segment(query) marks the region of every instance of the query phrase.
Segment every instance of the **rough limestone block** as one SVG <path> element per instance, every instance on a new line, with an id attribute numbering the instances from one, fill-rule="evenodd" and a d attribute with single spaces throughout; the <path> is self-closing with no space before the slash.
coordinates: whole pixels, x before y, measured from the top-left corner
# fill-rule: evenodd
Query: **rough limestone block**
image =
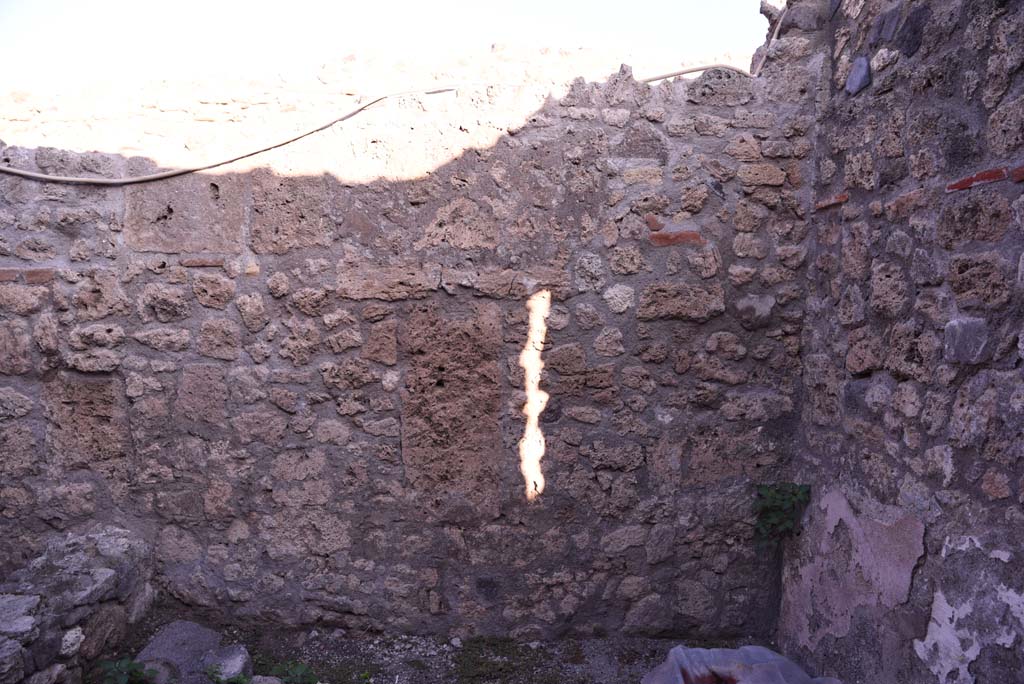
<path id="1" fill-rule="evenodd" d="M 1024 95 L 1013 100 L 1006 99 L 991 116 L 987 136 L 988 144 L 992 153 L 1002 156 L 1011 154 L 1024 145 Z M 1019 182 L 1018 176 L 1014 176 L 1014 182 Z"/>
<path id="2" fill-rule="evenodd" d="M 21 646 L 15 641 L 4 637 L 0 637 L 0 684 L 13 684 L 20 681 L 23 677 L 24 673 L 24 665 Z"/>
<path id="3" fill-rule="evenodd" d="M 437 500 L 443 515 L 496 516 L 499 497 L 498 482 L 502 459 L 500 421 L 501 410 L 500 371 L 502 328 L 500 310 L 493 304 L 482 304 L 462 316 L 430 305 L 416 309 L 399 334 L 402 351 L 411 359 L 401 394 L 402 456 L 407 475 L 414 489 Z"/>
<path id="4" fill-rule="evenodd" d="M 186 253 L 216 252 L 221 253 L 239 253 L 243 245 L 242 233 L 250 194 L 249 181 L 246 176 L 215 176 L 195 174 L 160 182 L 132 186 L 126 189 L 124 228 L 126 243 L 131 249 L 141 252 Z"/>
<path id="5" fill-rule="evenodd" d="M 61 372 L 45 385 L 43 390 L 45 413 L 49 421 L 47 429 L 47 443 L 53 455 L 53 462 L 69 468 L 80 467 L 97 467 L 98 463 L 128 457 L 130 450 L 130 439 L 123 381 L 115 375 L 88 376 L 65 372 Z"/>
<path id="6" fill-rule="evenodd" d="M 137 656 L 136 660 L 161 672 L 168 671 L 171 675 L 171 679 L 181 684 L 210 684 L 204 671 L 204 655 L 219 648 L 221 640 L 219 633 L 192 622 L 179 620 L 164 626 Z"/>
<path id="7" fill-rule="evenodd" d="M 1004 305 L 1009 301 L 1012 291 L 1012 284 L 1006 274 L 1008 265 L 999 252 L 991 252 L 959 255 L 950 260 L 948 280 L 960 308 L 982 308 L 993 309 Z"/>
<path id="8" fill-rule="evenodd" d="M 646 321 L 662 319 L 671 319 L 705 321 L 725 312 L 725 295 L 721 286 L 716 283 L 704 286 L 687 283 L 679 283 L 667 281 L 653 284 L 645 288 L 640 295 L 637 311 L 637 319 Z"/>
<path id="9" fill-rule="evenodd" d="M 710 69 L 705 71 L 687 87 L 687 99 L 694 104 L 733 106 L 745 104 L 753 98 L 752 89 L 752 80 L 748 77 L 731 70 L 721 69 Z"/>
<path id="10" fill-rule="evenodd" d="M 31 347 L 31 340 L 27 324 L 20 320 L 12 320 L 8 321 L 0 321 L 0 375 L 22 375 L 27 373 L 32 369 Z"/>
<path id="11" fill-rule="evenodd" d="M 241 675 L 246 676 L 251 676 L 252 670 L 252 661 L 246 647 L 237 644 L 216 649 L 207 653 L 203 656 L 201 664 L 204 671 L 215 670 L 221 679 L 228 680 Z"/>
<path id="12" fill-rule="evenodd" d="M 40 602 L 40 597 L 35 595 L 0 594 L 0 635 L 24 642 L 28 641 L 33 634 L 36 624 L 36 618 L 31 615 Z"/>
<path id="13" fill-rule="evenodd" d="M 263 170 L 252 173 L 252 208 L 249 235 L 250 247 L 258 254 L 284 254 L 293 249 L 317 246 L 323 247 L 330 245 L 333 238 L 334 224 L 327 216 L 327 186 L 323 178 L 309 179 L 284 177 Z"/>

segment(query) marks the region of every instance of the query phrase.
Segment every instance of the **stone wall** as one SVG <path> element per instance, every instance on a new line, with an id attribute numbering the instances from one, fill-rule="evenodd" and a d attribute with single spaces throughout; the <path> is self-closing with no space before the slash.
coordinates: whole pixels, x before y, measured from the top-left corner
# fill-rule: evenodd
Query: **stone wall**
<path id="1" fill-rule="evenodd" d="M 139 622 L 154 601 L 152 548 L 127 530 L 108 526 L 94 526 L 85 532 L 52 536 L 39 556 L 0 582 L 0 683 L 13 684 L 24 681 L 28 684 L 81 683 L 85 665 L 118 645 L 131 627 Z"/>
<path id="2" fill-rule="evenodd" d="M 831 95 L 816 128 L 815 181 L 819 210 L 812 216 L 803 363 L 803 480 L 816 484 L 805 533 L 785 566 L 780 643 L 824 673 L 838 674 L 853 682 L 961 682 L 1015 681 L 1024 670 L 1024 576 L 1022 572 L 1024 505 L 1024 384 L 1021 294 L 1024 283 L 1024 184 L 1024 4 L 1015 1 L 955 0 L 939 2 L 832 1 Z"/>
<path id="3" fill-rule="evenodd" d="M 652 87 L 635 82 L 627 68 L 600 85 L 579 82 L 488 148 L 468 149 L 421 179 L 351 183 L 332 175 L 290 175 L 272 170 L 198 175 L 123 189 L 46 185 L 0 176 L 0 535 L 3 566 L 18 567 L 49 533 L 103 519 L 128 525 L 155 541 L 160 586 L 186 605 L 217 606 L 226 617 L 427 633 L 506 633 L 521 637 L 612 633 L 771 636 L 778 602 L 777 555 L 752 544 L 753 483 L 787 478 L 800 416 L 800 361 L 814 107 L 824 57 L 816 48 L 815 24 L 798 18 L 771 49 L 767 78 L 750 79 L 722 69 Z M 550 292 L 540 388 L 550 396 L 539 421 L 546 441 L 543 494 L 528 502 L 516 448 L 523 432 L 524 376 L 518 361 L 527 337 L 528 297 Z M 151 171 L 148 159 L 4 147 L 3 163 L 58 174 L 127 175 Z M 471 120 L 488 101 L 467 98 L 449 113 L 451 125 Z M 412 95 L 401 106 L 414 111 L 426 104 Z"/>
<path id="4" fill-rule="evenodd" d="M 422 178 L 396 179 L 427 157 L 405 125 L 431 106 L 420 96 L 402 98 L 396 124 L 361 128 L 350 150 L 371 160 L 362 173 L 310 175 L 269 168 L 193 176 L 121 190 L 47 185 L 0 177 L 0 567 L 12 572 L 43 551 L 54 530 L 74 535 L 97 521 L 124 525 L 153 540 L 160 587 L 185 604 L 217 607 L 226 617 L 440 634 L 499 633 L 523 637 L 613 633 L 771 637 L 779 599 L 778 556 L 752 544 L 753 483 L 791 479 L 812 484 L 813 500 L 783 570 L 778 635 L 782 647 L 820 673 L 880 682 L 983 682 L 1023 671 L 1024 591 L 1019 570 L 1024 503 L 1022 325 L 1024 190 L 1024 5 L 1014 0 L 949 1 L 810 0 L 792 3 L 761 79 L 719 70 L 650 87 L 623 71 L 602 84 L 579 82 L 488 145 L 464 146 Z M 521 355 L 528 336 L 529 301 L 550 293 L 541 371 L 544 492 L 529 502 L 518 462 L 526 399 Z M 0 146 L 3 163 L 58 174 L 117 176 L 151 171 L 150 159 Z M 444 152 L 454 150 L 455 125 L 472 141 L 487 137 L 465 122 L 497 121 L 487 110 L 508 102 L 491 89 L 445 106 Z M 377 149 L 390 134 L 409 148 Z"/>

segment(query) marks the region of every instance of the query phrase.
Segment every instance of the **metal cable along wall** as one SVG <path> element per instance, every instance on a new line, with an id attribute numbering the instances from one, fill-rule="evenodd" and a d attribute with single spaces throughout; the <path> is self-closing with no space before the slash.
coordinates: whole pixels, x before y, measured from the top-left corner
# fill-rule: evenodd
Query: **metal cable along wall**
<path id="1" fill-rule="evenodd" d="M 50 175 L 15 168 L 0 166 L 0 173 L 40 182 L 100 186 L 124 186 L 158 181 L 216 168 L 283 147 L 330 128 L 349 119 L 386 100 L 411 95 L 435 95 L 458 91 L 460 85 L 441 88 L 407 91 L 379 96 L 359 106 L 347 113 L 323 125 L 276 144 L 271 145 L 221 161 L 201 166 L 165 171 L 147 175 L 116 179 Z M 644 79 L 640 82 L 648 83 L 711 69 L 728 69 L 749 77 L 758 77 L 767 59 L 767 50 L 777 38 L 786 13 L 786 8 L 780 14 L 763 56 L 752 74 L 731 65 L 719 64 L 688 68 Z M 490 87 L 501 84 L 483 84 Z M 511 87 L 525 87 L 522 85 L 512 85 Z M 471 84 L 460 84 L 464 88 Z"/>

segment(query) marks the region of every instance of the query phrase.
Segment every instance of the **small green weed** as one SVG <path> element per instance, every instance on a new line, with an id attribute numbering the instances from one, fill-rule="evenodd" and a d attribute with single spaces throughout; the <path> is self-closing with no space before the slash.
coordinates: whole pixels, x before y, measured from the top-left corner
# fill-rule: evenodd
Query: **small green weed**
<path id="1" fill-rule="evenodd" d="M 430 668 L 424 661 L 420 659 L 415 658 L 405 661 L 406 665 L 414 669 L 422 672 L 426 671 Z"/>
<path id="2" fill-rule="evenodd" d="M 253 668 L 254 674 L 268 676 L 273 668 L 277 665 L 277 661 L 271 656 L 256 648 L 252 654 Z"/>
<path id="3" fill-rule="evenodd" d="M 283 684 L 317 684 L 319 678 L 308 665 L 297 661 L 288 661 L 274 666 L 269 674 L 282 680 Z"/>
<path id="4" fill-rule="evenodd" d="M 755 528 L 755 538 L 765 543 L 777 543 L 787 537 L 797 533 L 801 516 L 810 499 L 810 486 L 785 482 L 769 485 L 758 485 L 755 506 L 757 517 Z"/>
<path id="5" fill-rule="evenodd" d="M 539 657 L 536 652 L 509 639 L 493 637 L 471 637 L 465 641 L 463 646 L 454 654 L 455 680 L 458 684 L 491 684 L 495 682 L 505 683 L 521 677 L 530 677 L 537 670 Z"/>
<path id="6" fill-rule="evenodd" d="M 205 673 L 210 680 L 215 684 L 250 684 L 252 678 L 244 674 L 239 674 L 226 679 L 223 676 L 220 669 L 217 665 L 212 665 L 206 668 Z"/>
<path id="7" fill-rule="evenodd" d="M 150 684 L 158 673 L 154 670 L 145 668 L 143 664 L 127 658 L 114 661 L 103 661 L 98 664 L 101 674 L 100 684 Z"/>
<path id="8" fill-rule="evenodd" d="M 380 673 L 380 668 L 373 664 L 368 664 L 364 662 L 356 663 L 346 661 L 334 664 L 320 673 L 320 681 L 330 684 L 369 684 L 375 681 L 375 677 Z"/>

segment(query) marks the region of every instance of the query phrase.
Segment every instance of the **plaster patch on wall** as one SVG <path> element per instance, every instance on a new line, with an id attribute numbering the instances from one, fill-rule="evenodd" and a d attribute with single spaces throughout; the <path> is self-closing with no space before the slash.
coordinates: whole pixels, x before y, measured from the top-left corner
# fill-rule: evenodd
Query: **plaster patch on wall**
<path id="1" fill-rule="evenodd" d="M 947 537 L 944 541 L 940 557 L 945 558 L 955 552 L 968 552 L 975 549 L 982 551 L 986 551 L 985 545 L 979 541 L 977 537 L 968 535 L 953 537 Z M 1004 549 L 992 549 L 987 552 L 988 558 L 1007 563 L 1012 559 L 1013 555 L 1011 551 Z"/>
<path id="2" fill-rule="evenodd" d="M 1024 595 L 1000 583 L 992 596 L 986 591 L 956 607 L 951 606 L 941 591 L 937 591 L 933 600 L 931 619 L 925 640 L 915 640 L 913 645 L 916 654 L 942 682 L 952 682 L 956 684 L 972 684 L 977 680 L 969 669 L 987 643 L 1010 649 L 1017 642 L 1020 630 L 1009 624 L 989 623 L 989 629 L 978 629 L 978 621 L 968 619 L 972 614 L 1005 615 L 1007 610 L 1024 628 Z M 992 578 L 986 576 L 985 581 L 977 582 L 978 588 L 991 586 Z M 955 671 L 958 679 L 950 680 L 949 675 Z M 980 600 L 980 611 L 973 610 Z"/>
<path id="3" fill-rule="evenodd" d="M 988 681 L 983 675 L 990 674 L 993 665 L 985 663 L 985 652 L 995 647 L 1012 651 L 1024 635 L 1024 593 L 1006 585 L 993 573 L 999 570 L 990 564 L 984 568 L 961 566 L 961 573 L 950 577 L 934 592 L 929 623 L 924 639 L 913 640 L 913 650 L 917 657 L 936 677 L 936 681 L 951 684 L 971 684 Z M 993 557 L 975 537 L 967 535 L 944 542 L 943 557 L 950 550 L 965 554 L 972 554 L 974 558 Z M 961 564 L 970 563 L 965 558 Z"/>
<path id="4" fill-rule="evenodd" d="M 826 491 L 809 514 L 807 539 L 818 539 L 816 546 L 803 549 L 800 559 L 787 567 L 783 585 L 785 589 L 780 620 L 783 633 L 792 634 L 800 646 L 812 649 L 826 636 L 840 638 L 849 634 L 853 612 L 860 607 L 894 608 L 907 599 L 916 562 L 923 553 L 924 524 L 919 520 L 892 507 L 874 504 L 870 510 L 855 511 L 846 496 L 839 490 Z"/>
<path id="5" fill-rule="evenodd" d="M 968 670 L 969 666 L 979 655 L 981 648 L 976 635 L 964 628 L 959 628 L 958 623 L 973 613 L 973 602 L 968 601 L 958 607 L 951 606 L 941 591 L 936 591 L 933 598 L 931 615 L 925 640 L 914 640 L 914 651 L 939 681 L 954 684 L 972 684 L 975 680 Z M 955 679 L 949 679 L 951 673 L 955 673 Z"/>
<path id="6" fill-rule="evenodd" d="M 1024 594 L 1018 592 L 1001 584 L 997 591 L 997 598 L 1009 607 L 1010 612 L 1024 629 Z"/>

